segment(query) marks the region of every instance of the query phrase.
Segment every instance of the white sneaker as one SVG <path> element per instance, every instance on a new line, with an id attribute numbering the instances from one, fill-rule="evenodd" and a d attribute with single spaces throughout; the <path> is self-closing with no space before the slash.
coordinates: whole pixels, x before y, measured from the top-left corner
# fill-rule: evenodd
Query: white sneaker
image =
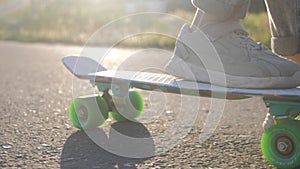
<path id="1" fill-rule="evenodd" d="M 173 75 L 186 80 L 201 81 L 199 82 L 209 83 L 220 86 L 235 88 L 253 88 L 257 89 L 270 88 L 293 88 L 300 85 L 300 66 L 293 62 L 283 58 L 273 53 L 265 46 L 252 40 L 243 29 L 236 29 L 233 31 L 212 38 L 198 29 L 191 29 L 189 25 L 184 25 L 178 37 L 175 50 L 174 55 L 165 68 L 167 72 Z"/>

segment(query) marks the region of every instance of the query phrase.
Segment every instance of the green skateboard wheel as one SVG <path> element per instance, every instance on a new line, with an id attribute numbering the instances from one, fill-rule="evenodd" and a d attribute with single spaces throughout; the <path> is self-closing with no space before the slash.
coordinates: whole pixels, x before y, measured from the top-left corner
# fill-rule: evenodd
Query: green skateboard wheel
<path id="1" fill-rule="evenodd" d="M 111 113 L 110 111 L 110 116 L 115 120 L 118 122 L 127 121 L 128 119 L 118 113 L 114 111 L 112 111 Z"/>
<path id="2" fill-rule="evenodd" d="M 270 162 L 273 165 L 279 168 L 286 169 L 291 169 L 300 166 L 300 122 L 298 121 L 291 120 L 271 127 L 265 131 L 262 137 L 261 143 L 262 151 L 266 160 Z"/>
<path id="3" fill-rule="evenodd" d="M 77 98 L 73 100 L 70 106 L 69 113 L 70 121 L 72 122 L 73 126 L 79 129 L 91 129 L 96 128 L 104 123 L 108 117 L 108 108 L 107 104 L 103 98 L 99 96 L 95 96 L 97 97 L 81 98 Z"/>
<path id="4" fill-rule="evenodd" d="M 144 109 L 144 102 L 142 96 L 139 92 L 135 91 L 129 91 L 128 96 L 126 97 L 124 101 L 125 101 L 124 104 L 118 104 L 115 103 L 117 111 L 118 112 L 114 111 L 110 112 L 111 115 L 113 119 L 119 122 L 128 120 L 135 121 L 135 119 L 141 115 Z M 119 100 L 118 102 L 120 102 Z"/>

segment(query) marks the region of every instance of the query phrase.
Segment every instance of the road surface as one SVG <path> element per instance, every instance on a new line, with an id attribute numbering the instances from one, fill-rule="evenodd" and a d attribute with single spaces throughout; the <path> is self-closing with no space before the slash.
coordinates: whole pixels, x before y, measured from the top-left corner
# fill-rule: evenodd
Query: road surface
<path id="1" fill-rule="evenodd" d="M 28 44 L 9 42 L 0 42 L 0 95 L 0 168 L 101 168 L 105 169 L 116 168 L 136 168 L 140 169 L 153 168 L 253 168 L 273 168 L 263 158 L 260 148 L 260 139 L 263 131 L 261 125 L 267 111 L 260 97 L 238 101 L 226 101 L 222 119 L 213 135 L 207 140 L 199 143 L 199 135 L 203 126 L 205 118 L 210 111 L 210 99 L 202 99 L 198 111 L 198 116 L 190 129 L 181 137 L 176 138 L 177 134 L 165 136 L 178 141 L 175 145 L 163 153 L 156 154 L 152 157 L 136 158 L 123 157 L 115 154 L 96 144 L 85 132 L 75 129 L 71 124 L 68 118 L 68 108 L 73 96 L 72 86 L 73 78 L 69 72 L 65 69 L 61 62 L 62 57 L 66 55 L 80 54 L 82 48 L 78 47 L 60 45 Z M 153 140 L 152 144 L 145 145 L 156 151 L 163 142 L 169 143 L 166 139 L 156 139 L 175 124 L 174 120 L 178 115 L 177 109 L 179 105 L 175 103 L 178 96 L 167 96 L 154 93 L 142 93 L 145 95 L 146 109 L 145 116 L 141 118 L 143 123 L 116 123 L 110 119 L 107 124 L 94 132 L 99 134 L 100 142 L 111 142 L 113 138 L 112 129 L 132 137 L 147 137 Z M 119 49 L 112 55 L 118 55 L 119 59 L 108 57 L 104 63 L 109 67 L 121 67 L 131 69 L 142 69 L 145 64 L 150 68 L 155 62 L 158 66 L 167 61 L 166 57 L 161 58 L 162 63 L 157 55 L 150 57 L 144 57 L 131 51 L 131 59 L 122 59 L 122 55 L 129 54 L 131 50 Z M 160 109 L 156 99 L 161 97 L 172 98 L 165 102 L 165 106 Z M 192 110 L 182 109 L 180 117 L 182 121 L 188 118 Z M 159 112 L 151 112 L 151 107 L 158 106 Z M 121 141 L 119 146 L 130 144 Z M 177 131 L 181 133 L 181 128 Z"/>

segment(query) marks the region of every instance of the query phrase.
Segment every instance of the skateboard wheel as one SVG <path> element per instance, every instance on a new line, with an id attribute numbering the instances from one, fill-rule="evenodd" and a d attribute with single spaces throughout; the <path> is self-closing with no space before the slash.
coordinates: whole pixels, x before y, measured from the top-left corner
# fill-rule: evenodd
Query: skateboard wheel
<path id="1" fill-rule="evenodd" d="M 73 100 L 70 106 L 69 113 L 70 121 L 72 122 L 73 126 L 79 129 L 91 129 L 96 128 L 104 123 L 108 117 L 108 108 L 107 104 L 103 98 L 99 96 L 94 97 L 82 98 L 77 98 Z"/>
<path id="2" fill-rule="evenodd" d="M 300 129 L 300 125 L 299 121 L 297 121 L 291 120 L 271 127 L 265 131 L 262 137 L 261 143 L 262 151 L 266 160 L 270 162 L 273 165 L 279 168 L 288 169 L 294 168 L 298 166 L 300 166 L 300 135 L 299 131 Z"/>
<path id="3" fill-rule="evenodd" d="M 110 116 L 115 120 L 118 122 L 127 121 L 128 119 L 121 115 L 117 112 L 112 111 L 111 113 L 110 111 Z"/>
<path id="4" fill-rule="evenodd" d="M 128 120 L 133 121 L 135 121 L 136 118 L 140 116 L 144 109 L 144 102 L 142 96 L 139 92 L 135 91 L 129 91 L 128 95 L 125 99 L 125 103 L 124 104 L 120 106 L 120 105 L 116 107 L 118 112 L 114 111 L 110 112 L 111 115 L 113 119 L 119 122 Z M 116 103 L 115 104 L 116 106 Z"/>

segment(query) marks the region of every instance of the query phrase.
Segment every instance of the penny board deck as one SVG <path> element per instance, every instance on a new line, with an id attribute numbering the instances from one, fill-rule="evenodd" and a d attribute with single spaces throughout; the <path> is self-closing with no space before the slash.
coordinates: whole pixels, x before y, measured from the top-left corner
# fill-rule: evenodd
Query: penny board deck
<path id="1" fill-rule="evenodd" d="M 63 62 L 66 67 L 77 77 L 81 79 L 85 79 L 89 80 L 97 85 L 106 84 L 111 84 L 118 83 L 127 84 L 131 87 L 140 89 L 145 90 L 152 90 L 171 93 L 200 96 L 207 97 L 211 97 L 233 99 L 240 99 L 258 96 L 274 100 L 293 101 L 300 102 L 300 88 L 284 89 L 250 89 L 228 88 L 216 86 L 209 84 L 198 82 L 188 81 L 181 79 L 175 77 L 170 75 L 157 73 L 141 72 L 128 71 L 108 70 L 103 66 L 99 64 L 95 61 L 87 57 L 70 56 L 63 58 Z"/>

